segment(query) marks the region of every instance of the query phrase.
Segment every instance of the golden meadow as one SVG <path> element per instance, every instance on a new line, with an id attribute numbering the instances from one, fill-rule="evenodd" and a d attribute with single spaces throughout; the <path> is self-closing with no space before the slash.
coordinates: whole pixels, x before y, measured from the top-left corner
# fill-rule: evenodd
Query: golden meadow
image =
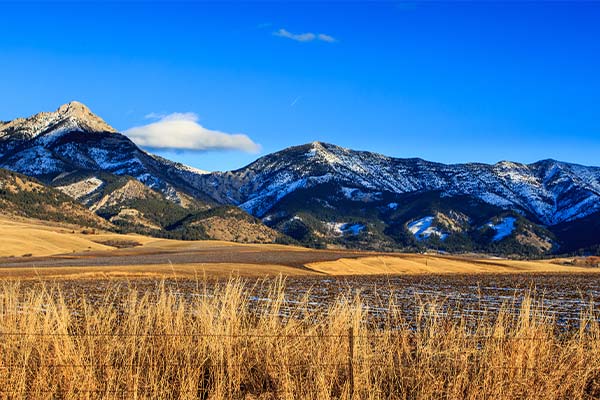
<path id="1" fill-rule="evenodd" d="M 99 301 L 89 302 L 84 295 L 74 299 L 65 295 L 59 285 L 49 283 L 30 286 L 5 281 L 0 288 L 0 398 L 27 399 L 590 399 L 600 397 L 600 326 L 592 308 L 582 314 L 578 325 L 569 329 L 562 328 L 534 296 L 527 296 L 518 302 L 508 302 L 499 309 L 468 317 L 439 312 L 441 306 L 434 301 L 421 303 L 410 322 L 393 301 L 386 304 L 386 312 L 373 322 L 359 294 L 340 295 L 325 308 L 311 308 L 309 296 L 292 304 L 286 301 L 285 279 L 265 280 L 267 301 L 253 301 L 248 283 L 240 279 L 231 279 L 208 289 L 205 282 L 198 281 L 192 296 L 181 296 L 176 288 L 159 285 L 156 290 L 142 291 L 108 286 Z"/>

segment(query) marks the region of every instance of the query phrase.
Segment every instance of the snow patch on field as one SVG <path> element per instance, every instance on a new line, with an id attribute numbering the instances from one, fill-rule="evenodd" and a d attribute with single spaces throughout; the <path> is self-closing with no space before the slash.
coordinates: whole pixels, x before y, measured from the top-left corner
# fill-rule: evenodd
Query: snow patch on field
<path id="1" fill-rule="evenodd" d="M 514 231 L 515 227 L 516 218 L 512 217 L 504 217 L 502 221 L 496 224 L 490 222 L 485 225 L 489 227 L 496 231 L 496 233 L 492 240 L 495 241 L 499 241 L 508 236 Z"/>
<path id="2" fill-rule="evenodd" d="M 407 226 L 410 232 L 414 235 L 417 240 L 429 239 L 433 234 L 438 237 L 443 241 L 448 235 L 436 227 L 432 226 L 434 220 L 434 216 L 427 216 L 420 219 L 410 222 Z"/>

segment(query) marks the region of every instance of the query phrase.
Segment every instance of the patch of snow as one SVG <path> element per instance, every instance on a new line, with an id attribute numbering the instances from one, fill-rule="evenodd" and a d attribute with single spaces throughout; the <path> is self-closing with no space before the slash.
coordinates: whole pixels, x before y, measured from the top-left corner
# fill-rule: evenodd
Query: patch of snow
<path id="1" fill-rule="evenodd" d="M 346 223 L 329 222 L 327 223 L 325 223 L 325 225 L 329 231 L 336 235 L 342 235 L 343 233 L 342 228 L 345 224 Z"/>
<path id="2" fill-rule="evenodd" d="M 210 172 L 205 170 L 203 170 L 193 167 L 183 164 L 179 164 L 175 167 L 177 168 L 184 171 L 193 173 L 201 175 L 205 175 L 210 174 Z"/>
<path id="3" fill-rule="evenodd" d="M 398 208 L 399 204 L 395 202 L 392 202 L 388 204 L 387 207 L 393 210 L 396 210 Z"/>
<path id="4" fill-rule="evenodd" d="M 349 233 L 353 235 L 357 235 L 365 229 L 365 226 L 361 224 L 356 223 L 354 224 L 346 224 L 341 228 L 342 230 L 345 234 Z"/>
<path id="5" fill-rule="evenodd" d="M 58 128 L 46 133 L 42 136 L 38 138 L 37 143 L 38 143 L 44 146 L 47 146 L 57 140 L 62 136 L 67 133 L 76 132 L 84 132 L 76 123 L 72 121 L 68 121 L 69 122 L 65 124 L 59 128 Z"/>
<path id="6" fill-rule="evenodd" d="M 353 193 L 359 190 L 355 188 L 342 187 L 341 190 L 341 191 L 346 198 L 348 199 L 352 199 Z"/>
<path id="7" fill-rule="evenodd" d="M 121 166 L 122 166 L 122 161 L 115 161 L 113 157 L 116 156 L 106 149 L 91 147 L 88 151 L 89 156 L 94 160 L 100 169 L 105 170 L 112 170 Z"/>
<path id="8" fill-rule="evenodd" d="M 249 200 L 239 206 L 245 211 L 253 215 L 260 217 L 271 208 L 272 205 L 288 194 L 298 189 L 306 186 L 306 179 L 301 179 L 290 183 L 286 186 L 282 186 L 272 185 L 272 189 L 268 192 L 264 194 Z"/>
<path id="9" fill-rule="evenodd" d="M 305 152 L 305 157 L 310 158 L 314 157 L 316 154 L 316 149 L 312 148 L 314 149 L 309 150 L 306 154 Z"/>
<path id="10" fill-rule="evenodd" d="M 179 194 L 177 191 L 173 186 L 166 184 L 166 188 L 163 189 L 162 192 L 168 200 L 177 204 L 181 204 L 181 197 L 180 199 Z M 155 181 L 154 185 L 157 189 L 161 189 L 160 188 L 159 186 L 160 182 L 157 178 L 155 178 L 150 175 L 150 177 L 155 179 Z M 148 183 L 142 182 L 144 183 L 148 186 L 152 188 L 153 187 L 153 183 Z M 150 174 L 146 174 L 144 175 L 148 175 Z"/>
<path id="11" fill-rule="evenodd" d="M 353 224 L 341 222 L 328 222 L 324 224 L 327 227 L 328 231 L 337 236 L 341 236 L 346 234 L 357 235 L 362 232 L 366 227 L 362 224 L 356 223 Z"/>
<path id="12" fill-rule="evenodd" d="M 495 241 L 499 241 L 508 236 L 514 231 L 515 227 L 516 218 L 512 217 L 505 217 L 497 224 L 490 222 L 485 225 L 489 227 L 496 231 L 496 233 L 492 240 Z"/>
<path id="13" fill-rule="evenodd" d="M 486 192 L 478 195 L 479 198 L 485 202 L 492 205 L 495 205 L 502 208 L 507 208 L 514 205 L 512 202 L 494 193 Z"/>
<path id="14" fill-rule="evenodd" d="M 51 152 L 41 146 L 36 146 L 27 149 L 19 153 L 19 159 L 11 165 L 4 165 L 4 167 L 24 174 L 34 176 L 53 173 L 60 172 L 62 168 L 62 163 L 55 158 Z"/>
<path id="15" fill-rule="evenodd" d="M 379 200 L 381 197 L 381 192 L 364 192 L 357 188 L 341 187 L 341 191 L 345 198 L 355 201 L 370 201 Z"/>
<path id="16" fill-rule="evenodd" d="M 448 234 L 443 232 L 436 227 L 432 226 L 434 220 L 434 216 L 427 216 L 420 219 L 410 222 L 407 226 L 408 230 L 414 235 L 417 240 L 429 239 L 433 234 L 443 240 L 447 238 Z"/>
<path id="17" fill-rule="evenodd" d="M 55 187 L 59 190 L 71 197 L 77 200 L 90 194 L 97 190 L 104 182 L 100 179 L 96 177 L 92 177 L 81 181 L 75 182 L 71 184 L 63 186 Z"/>

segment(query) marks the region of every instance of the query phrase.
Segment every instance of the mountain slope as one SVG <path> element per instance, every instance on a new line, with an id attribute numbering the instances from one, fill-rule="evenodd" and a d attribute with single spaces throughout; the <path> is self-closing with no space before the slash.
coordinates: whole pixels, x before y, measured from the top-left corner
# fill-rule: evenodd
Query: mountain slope
<path id="1" fill-rule="evenodd" d="M 44 220 L 73 223 L 80 225 L 110 229 L 112 225 L 78 203 L 68 196 L 57 190 L 47 186 L 36 180 L 21 174 L 0 168 L 0 212 L 5 215 L 13 215 Z"/>
<path id="2" fill-rule="evenodd" d="M 262 218 L 265 223 L 307 244 L 322 246 L 328 243 L 354 247 L 383 249 L 433 247 L 451 251 L 473 250 L 506 253 L 541 254 L 559 250 L 563 237 L 555 237 L 551 227 L 572 222 L 600 211 L 600 168 L 547 160 L 528 165 L 508 162 L 493 164 L 467 164 L 447 165 L 416 159 L 399 159 L 362 151 L 354 151 L 330 144 L 316 142 L 293 147 L 266 156 L 239 170 L 202 175 L 200 187 L 221 203 L 237 205 L 252 214 Z M 494 220 L 505 219 L 508 211 L 515 220 L 514 229 L 508 234 L 494 241 L 495 233 L 487 236 L 482 231 L 493 232 Z M 410 224 L 427 224 L 426 237 L 415 233 Z"/>
<path id="3" fill-rule="evenodd" d="M 180 201 L 176 203 L 167 199 L 165 195 L 150 188 L 132 177 L 114 175 L 104 172 L 75 172 L 62 174 L 52 180 L 51 184 L 57 189 L 73 198 L 112 223 L 122 231 L 130 231 L 161 236 L 165 228 L 192 214 L 206 209 L 207 205 L 181 193 Z"/>
<path id="4" fill-rule="evenodd" d="M 206 202 L 210 202 L 211 198 L 188 183 L 189 177 L 201 175 L 202 171 L 169 161 L 141 150 L 125 136 L 117 132 L 82 104 L 77 102 L 72 102 L 61 107 L 54 113 L 41 113 L 31 117 L 0 124 L 0 167 L 12 170 L 38 178 L 45 182 L 50 182 L 61 174 L 81 171 L 106 172 L 116 175 L 130 175 L 153 189 L 161 192 L 174 202 L 180 202 L 182 197 L 189 195 Z"/>
<path id="5" fill-rule="evenodd" d="M 274 243 L 282 240 L 282 235 L 276 231 L 266 226 L 258 219 L 251 216 L 239 208 L 231 206 L 224 206 L 210 209 L 189 216 L 169 228 L 173 235 L 194 239 L 212 239 L 248 243 Z"/>
<path id="6" fill-rule="evenodd" d="M 384 191 L 398 194 L 433 191 L 441 191 L 445 196 L 467 195 L 475 197 L 487 203 L 506 209 L 517 209 L 548 225 L 552 225 L 586 216 L 600 210 L 600 168 L 583 166 L 548 160 L 529 165 L 507 162 L 492 165 L 482 164 L 466 164 L 448 165 L 430 162 L 419 159 L 399 159 L 362 151 L 355 151 L 324 143 L 315 142 L 310 144 L 293 147 L 263 157 L 246 167 L 236 171 L 217 173 L 202 177 L 204 184 L 203 189 L 208 192 L 213 188 L 213 197 L 222 202 L 236 204 L 257 216 L 262 216 L 287 194 L 300 188 L 313 187 L 326 182 L 336 182 L 342 185 L 340 195 L 346 195 L 357 189 L 356 195 Z"/>

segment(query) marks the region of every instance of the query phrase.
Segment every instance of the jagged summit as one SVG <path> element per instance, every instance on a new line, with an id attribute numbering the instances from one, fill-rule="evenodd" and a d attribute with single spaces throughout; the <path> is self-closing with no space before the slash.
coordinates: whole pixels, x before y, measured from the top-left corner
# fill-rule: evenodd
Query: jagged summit
<path id="1" fill-rule="evenodd" d="M 83 120 L 100 118 L 91 112 L 91 111 L 86 105 L 77 101 L 72 101 L 62 105 L 57 109 L 56 113 L 65 117 L 77 118 Z"/>
<path id="2" fill-rule="evenodd" d="M 27 118 L 19 118 L 9 122 L 0 123 L 0 167 L 19 172 L 39 179 L 48 183 L 53 182 L 56 177 L 81 173 L 88 177 L 94 178 L 96 173 L 105 173 L 131 176 L 153 189 L 157 190 L 173 201 L 179 201 L 191 195 L 200 199 L 209 197 L 188 184 L 205 172 L 191 168 L 179 163 L 172 162 L 146 152 L 138 147 L 128 138 L 114 129 L 82 103 L 73 101 L 59 107 L 55 112 L 42 112 Z M 98 181 L 93 179 L 86 183 L 92 186 Z"/>
<path id="3" fill-rule="evenodd" d="M 27 118 L 18 118 L 11 121 L 0 123 L 0 139 L 8 140 L 12 139 L 19 140 L 25 140 L 32 139 L 39 136 L 71 131 L 94 132 L 115 132 L 117 131 L 95 114 L 85 105 L 76 101 L 72 101 L 59 107 L 55 112 L 42 112 Z"/>

